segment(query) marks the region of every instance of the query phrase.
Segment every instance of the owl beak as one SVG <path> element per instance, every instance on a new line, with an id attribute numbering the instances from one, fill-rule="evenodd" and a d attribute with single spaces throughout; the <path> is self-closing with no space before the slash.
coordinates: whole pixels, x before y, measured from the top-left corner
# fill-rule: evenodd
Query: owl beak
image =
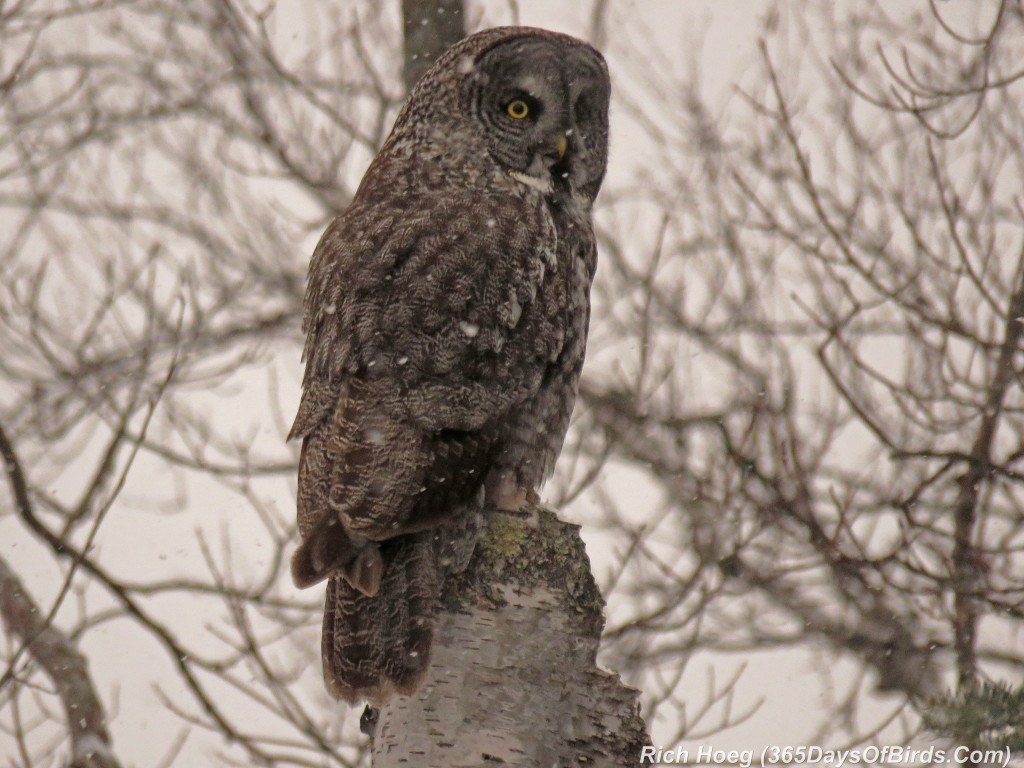
<path id="1" fill-rule="evenodd" d="M 570 137 L 561 131 L 557 139 L 552 136 L 535 148 L 535 153 L 532 158 L 530 167 L 526 172 L 531 175 L 538 177 L 545 177 L 559 169 L 566 160 L 570 147 Z"/>

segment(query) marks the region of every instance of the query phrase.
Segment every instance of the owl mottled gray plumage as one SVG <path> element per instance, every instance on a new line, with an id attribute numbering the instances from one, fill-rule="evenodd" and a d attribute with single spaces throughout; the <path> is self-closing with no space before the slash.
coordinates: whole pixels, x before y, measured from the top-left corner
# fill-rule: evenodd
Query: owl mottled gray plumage
<path id="1" fill-rule="evenodd" d="M 465 567 L 483 506 L 514 510 L 530 499 L 550 472 L 564 440 L 583 363 L 596 252 L 590 209 L 603 179 L 607 158 L 609 79 L 602 55 L 580 40 L 543 30 L 522 27 L 491 29 L 469 37 L 446 52 L 414 88 L 388 140 L 367 171 L 350 206 L 327 228 L 312 257 L 305 303 L 306 365 L 302 399 L 290 437 L 302 439 L 298 489 L 298 521 L 303 540 L 292 562 L 293 579 L 301 588 L 329 578 L 323 632 L 324 675 L 331 693 L 343 699 L 381 701 L 394 692 L 412 692 L 427 667 L 440 584 L 446 573 Z"/>

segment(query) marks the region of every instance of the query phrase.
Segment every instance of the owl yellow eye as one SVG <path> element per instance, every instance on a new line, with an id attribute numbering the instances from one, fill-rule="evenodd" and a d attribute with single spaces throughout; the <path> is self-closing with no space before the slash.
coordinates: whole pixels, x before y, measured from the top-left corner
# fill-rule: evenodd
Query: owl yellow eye
<path id="1" fill-rule="evenodd" d="M 520 99 L 517 99 L 512 101 L 507 105 L 506 110 L 509 116 L 515 119 L 523 119 L 529 114 L 529 107 L 526 102 Z"/>

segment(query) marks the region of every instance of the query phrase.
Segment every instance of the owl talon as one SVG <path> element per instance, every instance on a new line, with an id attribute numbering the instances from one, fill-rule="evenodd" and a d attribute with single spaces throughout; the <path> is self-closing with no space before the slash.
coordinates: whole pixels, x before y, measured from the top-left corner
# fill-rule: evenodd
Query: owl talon
<path id="1" fill-rule="evenodd" d="M 292 558 L 291 569 L 294 584 L 300 589 L 309 587 L 329 577 L 333 572 L 351 562 L 358 554 L 357 547 L 334 520 L 327 518 L 303 539 Z"/>
<path id="2" fill-rule="evenodd" d="M 488 506 L 502 512 L 520 514 L 528 511 L 530 507 L 536 506 L 540 501 L 539 496 L 534 489 L 521 487 L 511 475 L 503 474 L 493 478 L 488 479 L 486 489 L 486 502 Z"/>
<path id="3" fill-rule="evenodd" d="M 364 546 L 345 570 L 345 578 L 352 587 L 367 597 L 373 597 L 379 592 L 384 570 L 384 563 L 377 544 L 371 543 Z"/>

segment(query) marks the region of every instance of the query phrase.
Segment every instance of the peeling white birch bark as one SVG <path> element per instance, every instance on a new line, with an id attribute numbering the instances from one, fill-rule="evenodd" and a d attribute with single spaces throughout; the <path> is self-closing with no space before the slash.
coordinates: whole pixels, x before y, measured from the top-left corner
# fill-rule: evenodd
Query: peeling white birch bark
<path id="1" fill-rule="evenodd" d="M 650 742 L 638 708 L 638 692 L 623 685 L 617 676 L 596 668 L 596 655 L 603 622 L 603 602 L 592 576 L 578 527 L 560 521 L 549 511 L 541 510 L 531 519 L 491 512 L 468 570 L 446 583 L 428 678 L 414 697 L 396 697 L 380 710 L 373 746 L 373 767 L 420 766 L 424 768 L 597 766 L 607 768 L 639 765 L 640 748 Z"/>

